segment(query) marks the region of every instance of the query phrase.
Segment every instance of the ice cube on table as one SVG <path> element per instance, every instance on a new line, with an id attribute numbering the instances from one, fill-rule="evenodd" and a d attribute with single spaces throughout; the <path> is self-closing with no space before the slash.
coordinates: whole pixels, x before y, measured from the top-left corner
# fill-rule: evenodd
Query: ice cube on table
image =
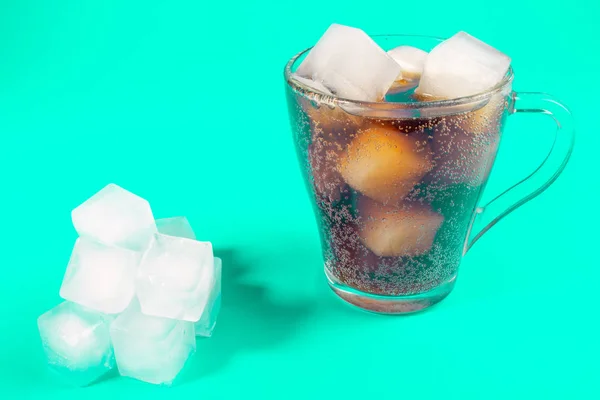
<path id="1" fill-rule="evenodd" d="M 400 76 L 400 66 L 378 45 L 362 30 L 337 24 L 332 24 L 305 58 L 297 69 L 296 74 L 302 77 L 321 83 L 339 97 L 362 101 L 381 101 L 392 84 Z"/>
<path id="2" fill-rule="evenodd" d="M 90 310 L 71 302 L 64 302 L 45 313 L 38 318 L 38 326 L 44 351 L 50 368 L 56 372 L 66 381 L 78 386 L 85 386 L 101 378 L 115 367 L 115 361 L 109 333 L 111 318 L 100 313 Z"/>
<path id="3" fill-rule="evenodd" d="M 150 383 L 167 385 L 172 384 L 183 368 L 186 362 L 195 351 L 196 347 L 194 329 L 194 324 L 190 322 L 145 315 L 141 313 L 138 301 L 133 301 L 129 308 L 119 315 L 111 325 L 110 330 L 117 365 L 120 375 Z"/>
<path id="4" fill-rule="evenodd" d="M 340 157 L 337 167 L 345 181 L 356 190 L 382 203 L 394 203 L 404 198 L 423 176 L 433 168 L 431 150 L 427 141 L 427 137 L 417 133 L 413 136 L 401 132 L 394 127 L 384 126 L 374 126 L 358 133 Z"/>
<path id="5" fill-rule="evenodd" d="M 199 320 L 206 306 L 212 289 L 215 283 L 214 259 L 211 243 L 155 233 L 140 263 L 136 283 L 136 291 L 143 313 L 149 315 L 183 320 L 195 322 Z"/>
<path id="6" fill-rule="evenodd" d="M 445 217 L 424 206 L 415 204 L 405 204 L 394 207 L 386 206 L 362 196 L 358 204 L 359 214 L 361 218 L 360 231 L 360 236 L 365 246 L 379 256 L 383 257 L 416 256 L 423 254 L 430 250 L 436 235 Z"/>
<path id="7" fill-rule="evenodd" d="M 214 262 L 215 282 L 203 312 L 199 321 L 195 323 L 195 331 L 197 336 L 210 337 L 214 329 L 221 305 L 221 277 L 222 263 L 221 259 L 215 257 Z M 191 239 L 195 239 L 194 233 L 189 223 L 185 217 L 175 217 L 156 220 L 156 222 L 159 233 L 178 237 L 182 237 Z"/>
<path id="8" fill-rule="evenodd" d="M 94 310 L 109 314 L 121 313 L 128 306 L 135 294 L 135 281 L 137 269 L 141 254 L 130 250 L 106 245 L 85 237 L 81 237 L 76 240 L 63 280 L 60 290 L 60 296 L 64 299 L 74 302 Z"/>
<path id="9" fill-rule="evenodd" d="M 511 58 L 483 42 L 464 32 L 460 32 L 449 39 L 444 41 L 431 50 L 426 59 L 419 85 L 415 93 L 432 96 L 438 98 L 456 98 L 478 94 L 490 89 L 501 82 L 505 77 L 510 65 Z"/>
<path id="10" fill-rule="evenodd" d="M 210 295 L 209 299 L 200 319 L 195 325 L 195 330 L 196 336 L 208 337 L 212 336 L 213 331 L 215 327 L 217 319 L 221 306 L 221 286 L 222 264 L 222 259 L 214 257 L 214 261 L 216 281 Z"/>
<path id="11" fill-rule="evenodd" d="M 189 222 L 186 217 L 174 217 L 170 218 L 156 219 L 156 224 L 158 232 L 164 235 L 168 235 L 177 237 L 181 237 L 195 240 L 196 238 L 195 234 Z"/>
<path id="12" fill-rule="evenodd" d="M 72 211 L 72 218 L 74 226 L 79 235 L 91 238 L 103 243 L 126 248 L 136 251 L 142 251 L 146 246 L 152 234 L 156 232 L 156 227 L 149 203 L 142 198 L 114 184 L 109 184 Z"/>
<path id="13" fill-rule="evenodd" d="M 421 49 L 410 46 L 399 46 L 387 52 L 401 67 L 401 77 L 407 79 L 420 79 L 428 53 Z"/>

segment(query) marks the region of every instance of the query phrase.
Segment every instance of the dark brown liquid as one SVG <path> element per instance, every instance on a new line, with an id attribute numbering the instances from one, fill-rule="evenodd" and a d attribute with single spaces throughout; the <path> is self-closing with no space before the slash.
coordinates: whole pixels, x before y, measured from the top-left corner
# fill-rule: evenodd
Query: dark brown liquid
<path id="1" fill-rule="evenodd" d="M 311 100 L 288 88 L 288 100 L 297 149 L 304 175 L 314 199 L 327 272 L 336 283 L 373 294 L 394 295 L 416 294 L 430 290 L 454 277 L 461 259 L 465 241 L 473 213 L 495 157 L 501 129 L 506 113 L 506 99 L 498 95 L 480 109 L 434 117 L 379 119 L 349 114 L 337 106 L 321 103 L 317 96 Z M 387 96 L 389 100 L 404 101 L 414 95 L 410 90 Z"/>

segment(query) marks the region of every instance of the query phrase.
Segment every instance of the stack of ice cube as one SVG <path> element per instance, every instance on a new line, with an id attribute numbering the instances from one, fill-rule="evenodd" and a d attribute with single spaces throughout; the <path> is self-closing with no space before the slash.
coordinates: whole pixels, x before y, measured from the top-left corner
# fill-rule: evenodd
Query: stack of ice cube
<path id="1" fill-rule="evenodd" d="M 153 214 L 147 201 L 116 185 L 110 184 L 73 210 L 72 215 L 73 225 L 80 236 L 75 243 L 60 290 L 60 295 L 65 301 L 39 317 L 38 324 L 44 350 L 50 367 L 72 383 L 82 387 L 100 379 L 116 368 L 121 375 L 156 384 L 171 384 L 179 374 L 188 359 L 196 350 L 195 336 L 211 337 L 220 308 L 221 260 L 214 257 L 211 243 L 198 241 L 186 217 L 179 217 L 154 220 Z"/>

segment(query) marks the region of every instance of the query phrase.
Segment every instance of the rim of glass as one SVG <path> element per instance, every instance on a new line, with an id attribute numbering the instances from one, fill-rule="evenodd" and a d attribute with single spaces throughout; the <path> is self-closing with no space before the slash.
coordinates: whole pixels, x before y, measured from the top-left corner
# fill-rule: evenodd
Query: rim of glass
<path id="1" fill-rule="evenodd" d="M 503 80 L 493 87 L 483 92 L 472 95 L 449 99 L 425 101 L 395 102 L 375 102 L 354 100 L 336 96 L 324 94 L 315 90 L 301 82 L 297 81 L 292 78 L 292 67 L 300 57 L 311 50 L 312 46 L 298 53 L 289 60 L 286 65 L 284 70 L 284 74 L 287 84 L 293 88 L 297 87 L 301 89 L 303 93 L 314 96 L 318 96 L 332 100 L 338 104 L 357 105 L 362 106 L 367 108 L 375 106 L 380 109 L 383 106 L 387 109 L 391 110 L 396 109 L 412 109 L 433 108 L 448 107 L 477 102 L 486 100 L 489 96 L 501 91 L 513 81 L 514 75 L 512 64 Z M 369 36 L 373 38 L 398 37 L 407 37 L 438 40 L 436 41 L 440 42 L 447 39 L 440 37 L 427 35 L 405 34 L 378 34 Z"/>

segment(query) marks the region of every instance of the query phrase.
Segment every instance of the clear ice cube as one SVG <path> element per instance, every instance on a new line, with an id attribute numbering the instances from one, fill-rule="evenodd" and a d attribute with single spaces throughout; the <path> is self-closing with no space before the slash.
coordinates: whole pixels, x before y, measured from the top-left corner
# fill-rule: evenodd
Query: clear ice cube
<path id="1" fill-rule="evenodd" d="M 140 302 L 142 312 L 148 315 L 178 319 L 194 322 L 199 320 L 205 308 L 215 281 L 214 261 L 211 243 L 155 233 L 148 248 L 140 262 L 136 284 L 137 296 Z"/>
<path id="2" fill-rule="evenodd" d="M 363 30 L 337 24 L 332 24 L 301 63 L 296 72 L 300 76 L 321 83 L 339 97 L 362 101 L 381 101 L 390 87 L 400 74 L 400 66 L 378 45 Z"/>
<path id="3" fill-rule="evenodd" d="M 164 235 L 168 235 L 173 236 L 186 238 L 195 240 L 196 238 L 195 234 L 189 222 L 186 217 L 175 217 L 171 218 L 156 219 L 156 224 L 158 232 Z"/>
<path id="4" fill-rule="evenodd" d="M 190 322 L 145 315 L 141 313 L 138 301 L 133 301 L 129 308 L 118 317 L 111 325 L 110 330 L 117 365 L 120 375 L 150 383 L 168 385 L 172 384 L 183 368 L 189 357 L 194 353 L 196 348 L 194 328 L 194 324 Z"/>
<path id="5" fill-rule="evenodd" d="M 90 310 L 71 302 L 63 302 L 39 317 L 37 321 L 43 347 L 49 367 L 56 372 L 66 381 L 78 386 L 85 386 L 101 378 L 115 367 L 115 361 L 109 333 L 109 329 L 111 318 L 100 313 Z"/>
<path id="6" fill-rule="evenodd" d="M 110 246 L 97 242 L 85 237 L 79 237 L 76 242 L 60 289 L 60 296 L 64 299 L 74 302 L 94 310 L 109 314 L 115 314 L 121 312 L 128 306 L 135 294 L 135 280 L 137 268 L 141 254 L 127 249 Z"/>
<path id="7" fill-rule="evenodd" d="M 196 336 L 208 337 L 212 336 L 213 331 L 215 327 L 217 319 L 221 306 L 221 286 L 222 264 L 222 260 L 219 258 L 214 258 L 216 281 L 204 311 L 199 321 L 195 325 Z"/>
<path id="8" fill-rule="evenodd" d="M 501 52 L 464 32 L 460 32 L 436 46 L 427 56 L 420 82 L 416 93 L 442 98 L 457 98 L 482 93 L 500 83 L 505 76 L 509 68 L 511 59 Z"/>
<path id="9" fill-rule="evenodd" d="M 156 227 L 149 203 L 142 198 L 114 184 L 109 184 L 72 211 L 72 219 L 76 230 L 80 236 L 89 237 L 106 244 L 127 248 L 136 251 L 142 251 L 146 246 L 152 234 L 156 232 Z"/>
<path id="10" fill-rule="evenodd" d="M 408 79 L 420 79 L 428 53 L 421 49 L 410 46 L 399 46 L 387 52 L 400 66 L 402 77 Z"/>

